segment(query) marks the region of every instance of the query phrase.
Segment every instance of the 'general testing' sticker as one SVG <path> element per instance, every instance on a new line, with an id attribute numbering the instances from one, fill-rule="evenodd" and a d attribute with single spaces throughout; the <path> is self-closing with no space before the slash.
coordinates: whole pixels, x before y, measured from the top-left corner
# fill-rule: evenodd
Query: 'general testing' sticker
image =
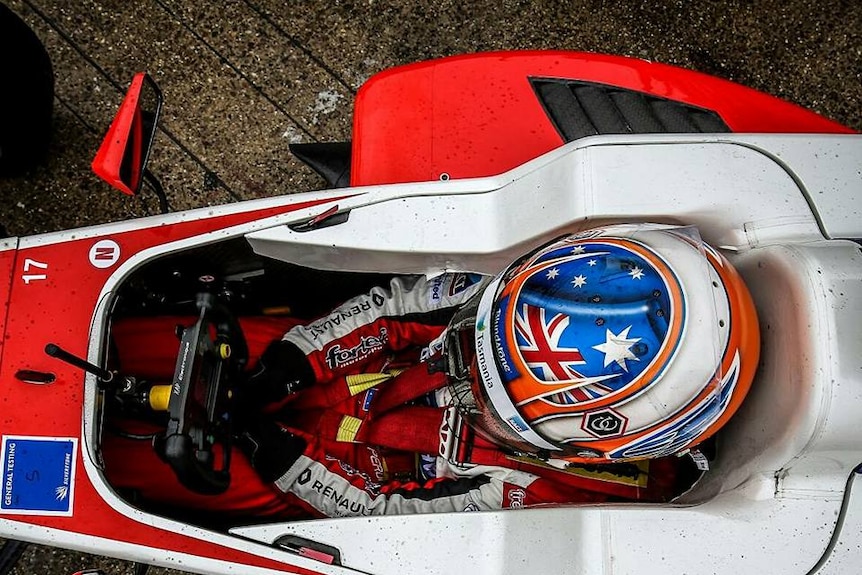
<path id="1" fill-rule="evenodd" d="M 48 515 L 71 516 L 73 508 L 73 490 L 77 445 L 77 438 L 65 438 L 18 436 L 3 436 L 2 441 L 3 496 L 0 500 L 0 513 L 27 515 Z"/>

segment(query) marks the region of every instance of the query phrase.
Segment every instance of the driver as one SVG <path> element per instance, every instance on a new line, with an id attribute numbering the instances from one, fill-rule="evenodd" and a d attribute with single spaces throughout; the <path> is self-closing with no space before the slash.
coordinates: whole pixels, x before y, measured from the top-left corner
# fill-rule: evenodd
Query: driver
<path id="1" fill-rule="evenodd" d="M 323 318 L 293 327 L 267 347 L 244 391 L 247 420 L 243 448 L 259 477 L 286 506 L 318 517 L 512 508 L 544 504 L 627 500 L 668 501 L 692 484 L 691 459 L 679 455 L 693 452 L 732 416 L 748 391 L 758 359 L 760 337 L 749 292 L 727 259 L 701 241 L 693 229 L 650 225 L 614 225 L 558 239 L 521 258 L 493 280 L 470 274 L 448 274 L 429 279 L 401 276 L 341 305 Z"/>

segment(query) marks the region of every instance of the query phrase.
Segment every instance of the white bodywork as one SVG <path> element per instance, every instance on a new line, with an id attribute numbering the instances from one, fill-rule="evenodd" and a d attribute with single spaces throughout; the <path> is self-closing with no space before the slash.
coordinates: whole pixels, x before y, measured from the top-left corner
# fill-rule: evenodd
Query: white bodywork
<path id="1" fill-rule="evenodd" d="M 302 232 L 291 231 L 283 217 L 252 226 L 246 237 L 259 254 L 321 269 L 438 274 L 447 270 L 467 270 L 493 274 L 528 249 L 557 235 L 613 221 L 653 221 L 696 225 L 707 242 L 722 248 L 746 280 L 758 310 L 762 336 L 762 364 L 742 409 L 719 434 L 719 456 L 706 476 L 679 504 L 570 507 L 494 512 L 319 520 L 234 528 L 232 546 L 260 552 L 262 546 L 290 533 L 340 549 L 343 568 L 292 559 L 295 563 L 328 573 L 359 572 L 381 574 L 469 572 L 473 574 L 572 573 L 604 575 L 628 573 L 849 573 L 862 557 L 862 495 L 849 496 L 862 455 L 862 322 L 862 253 L 854 238 L 862 238 L 862 136 L 738 135 L 712 136 L 603 136 L 578 140 L 500 176 L 468 180 L 358 188 L 337 204 L 350 214 L 346 222 Z M 182 568 L 214 573 L 235 573 L 224 563 L 186 556 Z M 131 510 L 105 486 L 101 494 L 142 521 L 166 525 L 173 522 Z M 306 219 L 326 207 L 291 213 L 290 221 Z M 231 539 L 186 526 L 186 535 Z M 100 342 L 98 310 L 91 342 Z M 308 198 L 299 194 L 278 200 L 290 203 Z M 87 473 L 98 477 L 97 466 L 87 463 Z M 101 351 L 91 346 L 90 360 L 97 360 Z"/>

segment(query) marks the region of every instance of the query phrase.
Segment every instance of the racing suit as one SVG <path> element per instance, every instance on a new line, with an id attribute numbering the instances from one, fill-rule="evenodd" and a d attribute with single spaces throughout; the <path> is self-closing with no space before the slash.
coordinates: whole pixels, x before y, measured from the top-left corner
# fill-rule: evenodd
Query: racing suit
<path id="1" fill-rule="evenodd" d="M 196 495 L 178 484 L 169 467 L 156 456 L 149 443 L 109 433 L 102 444 L 107 477 L 115 488 L 133 490 L 140 499 L 160 505 L 250 517 L 348 516 L 514 508 L 543 504 L 621 500 L 664 501 L 676 494 L 677 458 L 667 458 L 611 471 L 609 466 L 568 468 L 564 462 L 545 463 L 507 453 L 479 437 L 460 418 L 447 390 L 445 373 L 432 370 L 442 334 L 455 311 L 486 284 L 479 275 L 447 274 L 428 280 L 413 276 L 396 276 L 387 287 L 377 287 L 342 304 L 327 315 L 304 325 L 290 318 L 240 318 L 251 357 L 261 357 L 246 390 L 247 397 L 255 400 L 246 458 L 234 449 L 230 489 L 219 496 Z M 176 339 L 157 334 L 171 334 L 179 318 L 139 318 L 114 325 L 114 337 L 123 370 L 154 381 L 169 378 L 176 354 Z M 139 436 L 158 429 L 128 428 L 130 422 L 118 422 Z"/>
<path id="2" fill-rule="evenodd" d="M 306 325 L 294 326 L 262 356 L 262 376 L 272 367 L 276 376 L 262 379 L 278 385 L 288 373 L 293 374 L 293 388 L 286 398 L 268 397 L 282 427 L 260 433 L 252 460 L 254 467 L 293 504 L 319 516 L 346 516 L 502 509 L 544 504 L 606 501 L 610 498 L 655 499 L 666 486 L 637 483 L 640 470 L 635 467 L 634 482 L 581 468 L 579 475 L 541 462 L 511 456 L 476 435 L 460 418 L 446 387 L 446 374 L 430 369 L 439 350 L 440 337 L 454 312 L 486 285 L 481 276 L 451 273 L 433 278 L 395 277 L 387 289 L 378 287 L 339 306 L 328 315 Z M 675 462 L 658 460 L 649 476 L 655 478 L 657 469 L 665 482 L 672 478 Z"/>

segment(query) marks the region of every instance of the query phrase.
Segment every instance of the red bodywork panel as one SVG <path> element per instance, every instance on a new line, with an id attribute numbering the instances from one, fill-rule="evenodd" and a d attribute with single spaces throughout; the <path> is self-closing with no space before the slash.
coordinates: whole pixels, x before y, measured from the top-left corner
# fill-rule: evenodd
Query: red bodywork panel
<path id="1" fill-rule="evenodd" d="M 14 248 L 17 244 L 17 238 L 12 238 L 9 242 L 9 247 L 0 252 L 0 305 L 0 333 L 5 333 L 5 326 L 8 318 L 9 304 L 11 296 L 11 284 L 16 252 Z M 0 366 L 2 363 L 3 353 L 5 338 L 0 338 Z"/>
<path id="2" fill-rule="evenodd" d="M 326 199 L 214 216 L 203 215 L 170 225 L 160 225 L 158 220 L 142 221 L 140 226 L 100 235 L 86 234 L 79 240 L 72 231 L 66 241 L 34 245 L 0 252 L 0 296 L 9 295 L 0 368 L 2 435 L 47 437 L 78 438 L 72 515 L 68 517 L 39 515 L 10 515 L 0 512 L 2 518 L 146 546 L 299 573 L 313 572 L 229 548 L 207 541 L 140 523 L 116 511 L 102 497 L 91 482 L 83 463 L 85 445 L 81 437 L 84 399 L 84 374 L 82 370 L 48 356 L 43 350 L 49 341 L 81 357 L 87 356 L 93 314 L 105 283 L 124 261 L 145 249 L 190 237 L 330 201 Z M 14 376 L 20 369 L 53 373 L 57 379 L 49 385 L 25 383 Z M 115 243 L 102 249 L 100 258 L 95 246 L 107 239 Z M 97 267 L 93 260 L 112 262 L 104 268 Z"/>
<path id="3" fill-rule="evenodd" d="M 715 111 L 734 132 L 771 133 L 853 133 L 849 129 L 805 109 L 741 85 L 696 72 L 638 59 L 573 52 L 502 52 L 459 56 L 390 69 L 371 78 L 360 90 L 356 98 L 353 135 L 351 182 L 353 186 L 439 180 L 444 173 L 453 178 L 481 177 L 502 173 L 562 145 L 564 141 L 548 118 L 528 79 L 532 77 L 571 79 L 613 85 Z"/>

